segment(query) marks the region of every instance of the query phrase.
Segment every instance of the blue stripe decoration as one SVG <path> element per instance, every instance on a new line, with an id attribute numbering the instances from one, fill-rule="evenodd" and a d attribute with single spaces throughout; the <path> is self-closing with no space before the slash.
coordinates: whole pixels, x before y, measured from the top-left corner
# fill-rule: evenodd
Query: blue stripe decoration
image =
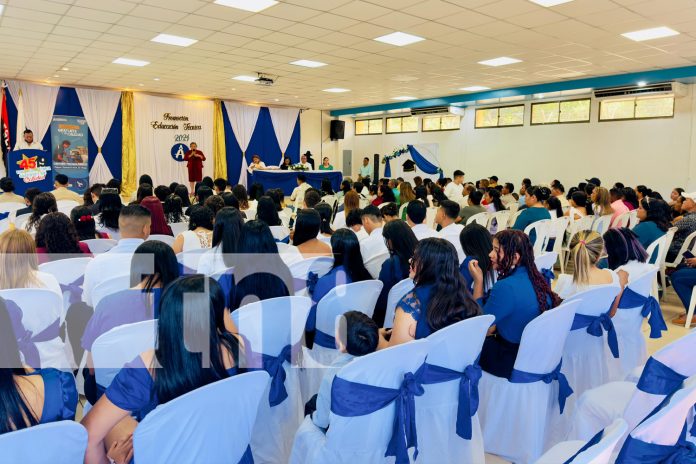
<path id="1" fill-rule="evenodd" d="M 570 80 L 487 91 L 470 93 L 427 99 L 333 110 L 330 113 L 331 117 L 353 115 L 360 113 L 411 108 L 417 108 L 463 104 L 467 103 L 472 104 L 476 101 L 489 99 L 529 95 L 539 93 L 544 93 L 585 88 L 601 88 L 634 85 L 642 81 L 648 84 L 676 80 L 686 83 L 694 83 L 696 79 L 696 65 L 676 68 L 653 70 L 631 73 L 598 77 Z"/>

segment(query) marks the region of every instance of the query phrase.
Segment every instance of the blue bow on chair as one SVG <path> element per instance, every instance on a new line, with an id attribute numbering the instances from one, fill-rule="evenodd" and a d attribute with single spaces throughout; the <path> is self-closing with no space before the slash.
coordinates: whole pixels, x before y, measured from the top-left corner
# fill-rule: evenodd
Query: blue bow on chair
<path id="1" fill-rule="evenodd" d="M 540 374 L 530 373 L 513 369 L 510 379 L 510 382 L 515 383 L 532 383 L 542 381 L 547 384 L 549 384 L 554 381 L 558 381 L 559 386 L 558 401 L 561 415 L 563 413 L 566 401 L 566 400 L 573 392 L 565 376 L 561 371 L 562 360 L 557 367 L 551 372 L 546 374 Z"/>
<path id="2" fill-rule="evenodd" d="M 286 379 L 286 373 L 283 364 L 286 361 L 290 363 L 293 350 L 292 345 L 286 345 L 281 351 L 278 356 L 274 356 L 265 354 L 261 354 L 263 369 L 268 372 L 271 378 L 271 385 L 269 393 L 269 403 L 272 408 L 280 404 L 289 396 L 284 383 Z M 259 370 L 257 369 L 249 369 L 252 370 Z"/>
<path id="3" fill-rule="evenodd" d="M 83 291 L 82 287 L 84 280 L 84 274 L 74 281 L 68 284 L 59 284 L 60 286 L 61 292 L 69 292 L 69 299 L 68 301 L 70 305 L 74 304 L 81 301 Z"/>
<path id="4" fill-rule="evenodd" d="M 318 274 L 314 272 L 310 271 L 307 276 L 306 282 L 306 286 L 309 293 L 313 294 L 316 286 L 318 282 L 319 278 Z"/>
<path id="5" fill-rule="evenodd" d="M 592 316 L 581 314 L 576 314 L 570 331 L 586 328 L 587 333 L 596 337 L 601 337 L 603 333 L 603 328 L 607 333 L 607 338 L 608 344 L 614 358 L 619 358 L 619 353 L 618 340 L 614 326 L 608 311 L 597 316 Z"/>
<path id="6" fill-rule="evenodd" d="M 396 409 L 392 426 L 392 434 L 384 457 L 395 456 L 397 464 L 409 464 L 408 448 L 415 447 L 414 460 L 418 454 L 415 408 L 415 397 L 423 395 L 424 390 L 420 380 L 423 369 L 422 366 L 416 374 L 410 372 L 406 373 L 399 388 L 394 389 L 363 384 L 352 382 L 336 376 L 332 384 L 331 395 L 331 412 L 343 417 L 355 417 L 369 414 L 396 402 Z"/>
<path id="7" fill-rule="evenodd" d="M 664 445 L 644 442 L 629 435 L 626 440 L 616 460 L 616 464 L 692 464 L 696 462 L 696 445 L 686 440 L 686 423 L 676 445 Z"/>
<path id="8" fill-rule="evenodd" d="M 540 271 L 542 275 L 546 280 L 550 286 L 555 277 L 555 275 L 552 269 L 551 269 L 545 268 L 547 269 L 541 269 Z"/>
<path id="9" fill-rule="evenodd" d="M 659 302 L 652 295 L 642 296 L 627 286 L 623 292 L 619 303 L 618 308 L 623 309 L 642 307 L 641 313 L 643 317 L 648 317 L 648 322 L 650 326 L 650 338 L 661 338 L 661 331 L 666 331 L 667 327 L 663 316 Z"/>
<path id="10" fill-rule="evenodd" d="M 37 343 L 50 341 L 59 336 L 60 328 L 60 320 L 56 319 L 54 322 L 37 334 L 35 335 L 30 331 L 25 329 L 21 334 L 15 334 L 20 352 L 24 355 L 25 364 L 37 369 L 41 367 L 40 356 L 36 344 Z"/>

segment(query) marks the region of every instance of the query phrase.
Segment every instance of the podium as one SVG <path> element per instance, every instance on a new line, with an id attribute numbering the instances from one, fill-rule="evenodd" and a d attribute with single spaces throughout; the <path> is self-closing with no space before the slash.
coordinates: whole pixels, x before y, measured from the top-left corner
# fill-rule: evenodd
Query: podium
<path id="1" fill-rule="evenodd" d="M 15 187 L 15 194 L 23 196 L 27 189 L 32 188 L 37 188 L 43 192 L 49 192 L 53 190 L 54 186 L 52 159 L 50 152 L 33 149 L 28 149 L 24 150 L 13 150 L 8 153 L 8 175 L 13 180 Z"/>

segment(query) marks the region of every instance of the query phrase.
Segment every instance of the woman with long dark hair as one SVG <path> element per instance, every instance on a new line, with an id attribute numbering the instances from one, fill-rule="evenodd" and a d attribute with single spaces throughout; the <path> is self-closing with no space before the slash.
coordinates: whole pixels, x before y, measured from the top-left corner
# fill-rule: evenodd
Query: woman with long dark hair
<path id="1" fill-rule="evenodd" d="M 37 194 L 32 203 L 32 212 L 25 226 L 25 230 L 31 233 L 36 231 L 42 217 L 46 214 L 58 211 L 57 210 L 57 203 L 53 194 L 49 192 Z"/>
<path id="2" fill-rule="evenodd" d="M 214 223 L 214 214 L 208 207 L 200 205 L 194 205 L 190 207 L 189 224 L 189 230 L 183 232 L 177 236 L 172 247 L 176 253 L 203 248 L 211 248 Z"/>
<path id="3" fill-rule="evenodd" d="M 137 190 L 135 203 L 140 204 L 144 198 L 155 195 L 154 194 L 153 186 L 150 184 L 140 184 Z"/>
<path id="4" fill-rule="evenodd" d="M 183 210 L 183 203 L 181 199 L 182 198 L 175 194 L 169 194 L 165 200 L 163 206 L 166 219 L 167 223 L 170 224 L 179 223 L 189 221 Z"/>
<path id="5" fill-rule="evenodd" d="M 243 185 L 237 184 L 232 189 L 232 193 L 237 199 L 239 203 L 239 207 L 240 211 L 244 212 L 250 209 L 249 200 L 246 189 Z"/>
<path id="6" fill-rule="evenodd" d="M 198 273 L 206 275 L 211 275 L 224 270 L 233 266 L 233 254 L 237 252 L 239 242 L 244 221 L 240 213 L 236 208 L 230 207 L 224 207 L 217 213 L 213 230 L 212 243 L 212 248 L 203 254 L 198 264 Z"/>
<path id="7" fill-rule="evenodd" d="M 418 244 L 418 241 L 412 229 L 404 221 L 389 221 L 384 226 L 382 232 L 389 253 L 389 257 L 382 265 L 378 279 L 383 283 L 383 287 L 374 310 L 373 319 L 381 328 L 384 324 L 388 295 L 394 285 L 409 276 L 410 261 Z"/>
<path id="8" fill-rule="evenodd" d="M 331 223 L 332 209 L 328 203 L 322 202 L 318 204 L 313 208 L 319 213 L 321 219 L 320 228 L 320 233 L 319 237 L 321 241 L 329 242 L 331 237 L 334 232 L 331 227 Z"/>
<path id="9" fill-rule="evenodd" d="M 321 216 L 315 209 L 300 209 L 297 213 L 292 243 L 298 250 L 302 254 L 303 258 L 307 258 L 319 256 L 332 256 L 331 247 L 317 238 L 321 229 Z"/>
<path id="10" fill-rule="evenodd" d="M 146 208 L 151 214 L 151 222 L 150 235 L 166 235 L 173 236 L 172 230 L 168 224 L 166 219 L 161 201 L 156 196 L 147 196 L 140 201 L 140 205 Z"/>
<path id="11" fill-rule="evenodd" d="M 263 196 L 259 198 L 256 213 L 256 219 L 266 223 L 270 227 L 283 225 L 279 217 L 276 204 L 270 196 Z"/>
<path id="12" fill-rule="evenodd" d="M 427 337 L 432 333 L 457 322 L 480 314 L 480 308 L 466 288 L 466 283 L 459 270 L 459 263 L 457 251 L 451 243 L 446 240 L 438 238 L 427 238 L 419 242 L 410 264 L 410 277 L 414 280 L 415 288 L 404 296 L 397 305 L 392 330 L 380 329 L 379 349 Z"/>
<path id="13" fill-rule="evenodd" d="M 493 188 L 489 188 L 485 193 L 484 198 L 485 202 L 485 206 L 488 211 L 492 213 L 505 210 L 505 207 L 502 202 L 500 193 L 497 189 Z"/>
<path id="14" fill-rule="evenodd" d="M 382 199 L 381 203 L 390 203 L 388 202 L 396 203 L 396 198 L 394 193 L 392 189 L 387 185 L 380 185 L 378 197 Z"/>
<path id="15" fill-rule="evenodd" d="M 190 197 L 188 188 L 183 184 L 178 184 L 174 190 L 174 194 L 178 196 L 181 200 L 182 204 L 182 209 L 184 210 L 188 209 L 191 205 Z"/>
<path id="16" fill-rule="evenodd" d="M 329 195 L 334 195 L 335 193 L 332 188 L 332 185 L 330 179 L 324 178 L 326 179 L 322 179 L 320 191 L 322 196 Z"/>
<path id="17" fill-rule="evenodd" d="M 104 238 L 108 238 L 107 234 L 100 233 L 96 231 L 96 222 L 92 214 L 92 208 L 85 206 L 77 206 L 71 210 L 70 219 L 74 227 L 80 241 L 85 240 Z"/>
<path id="18" fill-rule="evenodd" d="M 564 211 L 561 202 L 558 197 L 552 195 L 546 202 L 546 207 L 550 212 L 553 219 L 559 218 L 564 216 Z"/>
<path id="19" fill-rule="evenodd" d="M 120 197 L 115 189 L 103 189 L 100 197 L 99 206 L 99 218 L 97 222 L 98 226 L 98 231 L 106 233 L 109 238 L 117 240 L 120 238 L 119 227 L 118 221 L 121 209 L 123 205 Z"/>
<path id="20" fill-rule="evenodd" d="M 483 313 L 494 315 L 496 319 L 484 343 L 479 363 L 483 370 L 495 376 L 509 378 L 512 372 L 524 328 L 532 320 L 542 313 L 559 305 L 561 300 L 552 290 L 550 286 L 535 265 L 532 243 L 525 233 L 518 230 L 506 230 L 497 233 L 493 240 L 493 247 L 489 257 L 493 268 L 498 274 L 498 280 L 492 287 L 488 298 L 483 308 Z M 477 260 L 472 260 L 468 268 L 474 280 L 474 298 L 481 302 L 484 295 L 484 274 Z M 533 187 L 530 196 L 537 197 Z"/>
<path id="21" fill-rule="evenodd" d="M 68 217 L 64 214 L 59 212 L 55 212 L 44 215 L 39 224 L 35 239 L 37 248 L 36 250 L 40 264 L 44 262 L 74 257 L 81 254 L 91 255 L 88 245 L 80 241 L 75 228 Z"/>
<path id="22" fill-rule="evenodd" d="M 493 248 L 493 244 L 490 232 L 484 227 L 475 223 L 466 226 L 460 233 L 459 239 L 466 257 L 460 266 L 460 272 L 465 279 L 469 290 L 473 292 L 474 279 L 469 270 L 469 264 L 472 260 L 476 260 L 484 276 L 484 295 L 487 295 L 496 279 L 496 275 L 490 260 L 489 256 Z"/>
<path id="23" fill-rule="evenodd" d="M 159 404 L 164 404 L 186 393 L 208 384 L 237 374 L 239 362 L 240 342 L 236 335 L 230 333 L 229 309 L 225 308 L 225 297 L 219 284 L 211 278 L 200 275 L 194 275 L 178 279 L 164 290 L 160 302 L 160 309 L 157 327 L 156 349 L 144 352 L 124 366 L 103 395 L 82 421 L 88 432 L 88 447 L 85 458 L 87 464 L 106 462 L 106 451 L 117 441 L 127 441 L 139 422 Z M 193 339 L 196 343 L 207 342 L 196 350 L 186 343 Z"/>
<path id="24" fill-rule="evenodd" d="M 629 281 L 628 277 L 632 275 L 638 277 L 651 269 L 653 266 L 647 263 L 648 257 L 647 253 L 640 243 L 636 234 L 631 230 L 627 228 L 617 228 L 608 230 L 604 233 L 603 238 L 607 255 L 608 268 L 618 273 L 622 283 Z M 621 276 L 625 272 L 628 276 Z"/>
<path id="25" fill-rule="evenodd" d="M 20 311 L 12 311 L 13 315 L 3 299 L 0 299 L 0 412 L 0 434 L 8 433 L 41 424 L 65 420 L 74 420 L 78 397 L 75 381 L 72 373 L 49 368 L 37 370 L 24 366 L 21 360 L 17 339 L 19 335 L 18 331 L 23 331 Z"/>
<path id="26" fill-rule="evenodd" d="M 656 240 L 665 235 L 667 231 L 671 226 L 671 207 L 664 201 L 645 196 L 640 202 L 637 214 L 640 222 L 634 227 L 633 231 L 637 236 L 640 243 L 646 249 Z M 655 252 L 649 261 L 654 262 L 657 257 Z"/>

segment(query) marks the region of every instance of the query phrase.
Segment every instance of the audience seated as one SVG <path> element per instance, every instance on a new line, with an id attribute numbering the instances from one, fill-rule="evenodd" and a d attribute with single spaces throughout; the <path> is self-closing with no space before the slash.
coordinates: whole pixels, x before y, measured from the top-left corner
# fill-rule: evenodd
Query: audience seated
<path id="1" fill-rule="evenodd" d="M 76 257 L 81 254 L 91 255 L 88 245 L 80 241 L 75 228 L 68 217 L 64 214 L 59 212 L 55 212 L 44 215 L 39 224 L 35 239 L 36 241 L 36 251 L 40 264 L 46 262 L 56 260 Z"/>
<path id="2" fill-rule="evenodd" d="M 439 233 L 440 237 L 448 241 L 454 246 L 457 251 L 459 262 L 460 263 L 464 260 L 465 256 L 460 244 L 459 236 L 464 226 L 455 222 L 458 217 L 460 208 L 458 204 L 451 200 L 443 200 L 439 205 L 435 219 L 435 223 L 440 227 Z"/>
<path id="3" fill-rule="evenodd" d="M 189 191 L 187 187 L 182 184 L 178 184 L 175 189 L 173 193 L 181 199 L 183 211 L 187 211 L 191 204 L 191 200 Z"/>
<path id="4" fill-rule="evenodd" d="M 209 276 L 222 271 L 233 266 L 233 254 L 237 252 L 238 243 L 240 239 L 244 221 L 240 213 L 236 208 L 230 207 L 224 207 L 216 215 L 213 229 L 212 240 L 212 247 L 202 255 L 198 264 L 198 273 Z"/>
<path id="5" fill-rule="evenodd" d="M 493 246 L 490 232 L 484 227 L 476 223 L 472 223 L 463 228 L 459 237 L 461 245 L 466 257 L 460 266 L 460 271 L 466 282 L 468 291 L 473 292 L 474 279 L 469 270 L 469 265 L 472 260 L 476 260 L 484 278 L 483 288 L 485 301 L 489 292 L 496 279 L 496 275 L 491 261 L 490 256 Z"/>
<path id="6" fill-rule="evenodd" d="M 671 226 L 671 211 L 669 206 L 665 201 L 646 196 L 640 201 L 637 213 L 639 223 L 632 229 L 642 246 L 646 249 L 656 240 L 665 235 L 667 231 Z M 657 257 L 656 253 L 649 259 L 653 264 Z"/>
<path id="7" fill-rule="evenodd" d="M 239 362 L 240 342 L 236 335 L 227 331 L 231 323 L 223 292 L 218 283 L 212 279 L 201 275 L 182 277 L 166 288 L 161 297 L 159 315 L 156 338 L 156 349 L 143 353 L 124 366 L 103 395 L 83 419 L 82 423 L 88 431 L 88 444 L 85 463 L 94 464 L 105 462 L 107 453 L 109 457 L 120 462 L 128 462 L 132 456 L 132 434 L 138 423 L 159 404 L 163 404 L 199 387 L 236 374 Z M 192 350 L 192 342 L 199 348 Z M 204 363 L 203 352 L 208 356 Z"/>
<path id="8" fill-rule="evenodd" d="M 319 256 L 331 256 L 331 247 L 326 243 L 318 239 L 321 227 L 321 216 L 315 209 L 300 209 L 297 213 L 294 232 L 292 239 L 292 243 L 298 250 L 304 259 Z"/>
<path id="9" fill-rule="evenodd" d="M 357 209 L 351 211 L 347 215 L 345 220 L 347 225 L 344 227 L 349 229 L 356 233 L 359 241 L 361 241 L 370 236 L 368 234 L 365 230 L 362 225 L 361 210 Z"/>
<path id="10" fill-rule="evenodd" d="M 123 205 L 117 189 L 105 188 L 102 192 L 99 203 L 99 214 L 97 222 L 98 226 L 97 231 L 107 234 L 108 238 L 116 240 L 120 239 L 119 221 L 120 213 Z"/>
<path id="11" fill-rule="evenodd" d="M 42 193 L 39 189 L 34 187 L 30 187 L 24 192 L 23 202 L 26 206 L 23 208 L 17 210 L 15 214 L 19 216 L 27 214 L 31 214 L 33 209 L 32 206 L 34 198 L 41 193 Z"/>
<path id="12" fill-rule="evenodd" d="M 224 201 L 221 196 L 214 195 L 209 197 L 204 201 L 204 206 L 208 207 L 213 213 L 215 216 L 219 210 L 226 206 Z"/>
<path id="13" fill-rule="evenodd" d="M 360 246 L 362 257 L 366 261 L 375 256 L 384 253 L 388 251 L 383 239 L 382 232 L 384 224 L 380 210 L 374 206 L 370 205 L 361 210 L 361 218 L 363 227 L 369 236 L 360 242 Z"/>
<path id="14" fill-rule="evenodd" d="M 150 233 L 153 235 L 167 235 L 172 236 L 173 234 L 171 229 L 167 222 L 161 201 L 156 196 L 149 196 L 142 199 L 139 204 L 148 210 L 151 214 L 151 228 Z"/>
<path id="15" fill-rule="evenodd" d="M 343 206 L 343 210 L 339 210 L 336 214 L 334 218 L 332 225 L 332 229 L 335 230 L 346 227 L 346 218 L 348 214 L 352 211 L 358 210 L 360 207 L 360 202 L 359 195 L 355 192 L 349 190 L 345 195 L 344 200 Z"/>
<path id="16" fill-rule="evenodd" d="M 0 289 L 37 288 L 42 288 L 51 290 L 62 296 L 62 292 L 58 282 L 53 275 L 38 270 L 38 259 L 34 238 L 25 231 L 17 229 L 11 229 L 0 234 Z"/>
<path id="17" fill-rule="evenodd" d="M 587 203 L 588 199 L 586 194 L 581 191 L 575 191 L 570 197 L 569 203 L 570 207 L 564 215 L 570 217 L 572 221 L 580 220 L 584 217 L 592 214 L 591 210 L 588 212 Z"/>
<path id="18" fill-rule="evenodd" d="M 547 220 L 551 219 L 550 214 L 543 204 L 550 196 L 550 191 L 547 187 L 537 186 L 526 188 L 525 201 L 526 208 L 520 213 L 512 227 L 515 230 L 524 231 L 528 225 L 541 220 Z M 533 244 L 536 238 L 536 234 L 533 230 L 529 237 Z"/>
<path id="19" fill-rule="evenodd" d="M 297 175 L 297 186 L 291 194 L 290 199 L 294 204 L 296 210 L 300 209 L 304 202 L 304 196 L 307 190 L 312 187 L 306 182 L 306 177 L 302 172 Z"/>
<path id="20" fill-rule="evenodd" d="M 334 231 L 331 227 L 331 223 L 332 209 L 330 205 L 326 203 L 322 202 L 317 204 L 314 208 L 320 215 L 321 222 L 320 225 L 320 233 L 318 237 L 321 240 L 328 243 L 333 235 Z"/>
<path id="21" fill-rule="evenodd" d="M 83 204 L 83 197 L 79 194 L 73 191 L 68 189 L 69 185 L 69 181 L 68 177 L 64 174 L 56 174 L 54 178 L 54 187 L 55 189 L 51 192 L 57 201 L 64 200 L 69 200 L 77 202 L 79 204 Z"/>
<path id="22" fill-rule="evenodd" d="M 52 193 L 39 193 L 34 199 L 32 206 L 32 213 L 25 225 L 25 230 L 31 233 L 35 233 L 37 229 L 41 219 L 45 214 L 52 213 L 57 211 L 57 203 L 55 198 Z"/>
<path id="23" fill-rule="evenodd" d="M 183 232 L 177 236 L 172 247 L 176 253 L 212 247 L 212 241 L 214 217 L 213 213 L 208 207 L 200 205 L 194 205 L 189 208 L 189 230 Z"/>
<path id="24" fill-rule="evenodd" d="M 463 198 L 463 187 L 465 173 L 460 170 L 455 170 L 453 174 L 453 180 L 448 184 L 444 191 L 444 195 L 450 200 L 460 204 Z"/>
<path id="25" fill-rule="evenodd" d="M 425 238 L 432 238 L 438 236 L 437 232 L 426 224 L 424 224 L 427 214 L 427 208 L 424 202 L 420 200 L 414 200 L 409 202 L 408 206 L 406 208 L 406 221 L 411 228 L 417 240 L 421 240 Z"/>
<path id="26" fill-rule="evenodd" d="M 321 195 L 319 191 L 315 189 L 310 187 L 305 193 L 302 207 L 306 209 L 306 208 L 313 209 L 317 204 L 321 202 Z"/>
<path id="27" fill-rule="evenodd" d="M 680 219 L 675 219 L 674 225 L 677 229 L 667 254 L 667 262 L 673 262 L 676 258 L 682 246 L 690 234 L 696 231 L 696 192 L 691 193 L 685 193 L 682 195 L 684 199 L 682 206 L 682 215 Z"/>
<path id="28" fill-rule="evenodd" d="M 399 208 L 396 203 L 383 203 L 379 209 L 384 223 L 387 223 L 399 219 Z"/>
<path id="29" fill-rule="evenodd" d="M 483 193 L 479 190 L 474 190 L 468 195 L 467 202 L 467 206 L 461 209 L 458 216 L 458 222 L 465 226 L 470 217 L 476 214 L 482 213 L 487 211 L 486 207 L 481 205 L 483 198 Z"/>
<path id="30" fill-rule="evenodd" d="M 0 193 L 0 203 L 17 203 L 21 204 L 24 203 L 24 198 L 14 193 L 15 189 L 14 183 L 12 179 L 8 177 L 4 177 L 0 179 L 0 190 L 2 190 L 2 193 Z"/>
<path id="31" fill-rule="evenodd" d="M 479 363 L 482 369 L 495 376 L 509 378 L 512 372 L 524 328 L 532 320 L 545 311 L 559 305 L 561 301 L 538 270 L 535 264 L 531 241 L 523 232 L 516 230 L 506 230 L 495 234 L 490 258 L 493 268 L 497 273 L 497 280 L 491 288 L 487 301 L 483 304 L 485 285 L 483 269 L 475 259 L 470 262 L 469 269 L 474 281 L 474 297 L 482 305 L 483 313 L 495 316 L 495 324 L 491 327 L 484 343 Z M 537 197 L 533 189 L 527 193 L 527 199 Z"/>
<path id="32" fill-rule="evenodd" d="M 167 197 L 163 203 L 163 207 L 166 220 L 168 224 L 173 224 L 177 223 L 188 222 L 188 217 L 184 214 L 183 207 L 183 203 L 180 197 L 173 193 Z"/>
<path id="33" fill-rule="evenodd" d="M 400 205 L 402 212 L 399 219 L 406 220 L 406 213 L 405 209 L 410 201 L 412 201 L 416 198 L 414 190 L 409 182 L 402 182 L 399 187 L 400 191 L 400 198 L 401 202 Z"/>
<path id="34" fill-rule="evenodd" d="M 74 227 L 79 241 L 95 239 L 108 238 L 107 233 L 101 233 L 96 231 L 96 223 L 92 213 L 92 209 L 88 206 L 77 206 L 71 210 L 70 219 Z"/>

